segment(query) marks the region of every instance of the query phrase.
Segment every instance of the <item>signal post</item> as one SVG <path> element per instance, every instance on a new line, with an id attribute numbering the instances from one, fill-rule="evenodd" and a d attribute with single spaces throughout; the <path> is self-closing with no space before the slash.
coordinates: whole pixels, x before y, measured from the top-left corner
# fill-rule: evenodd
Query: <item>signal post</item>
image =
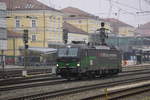
<path id="1" fill-rule="evenodd" d="M 25 29 L 23 35 L 24 49 L 24 68 L 22 72 L 22 76 L 26 77 L 27 75 L 27 64 L 28 50 L 28 46 L 29 48 L 28 43 L 28 31 L 29 30 Z"/>

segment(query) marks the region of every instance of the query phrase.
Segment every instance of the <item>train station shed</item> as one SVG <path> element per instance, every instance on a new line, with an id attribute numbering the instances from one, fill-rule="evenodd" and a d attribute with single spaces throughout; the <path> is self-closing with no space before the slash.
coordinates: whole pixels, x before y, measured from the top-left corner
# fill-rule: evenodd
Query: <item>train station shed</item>
<path id="1" fill-rule="evenodd" d="M 35 47 L 29 47 L 29 51 L 33 51 L 38 52 L 43 54 L 47 54 L 56 53 L 57 49 L 51 48 L 47 48 Z"/>
<path id="2" fill-rule="evenodd" d="M 29 47 L 28 50 L 28 54 L 27 52 L 26 56 L 28 60 L 28 65 L 31 66 L 40 66 L 43 65 L 41 66 L 46 65 L 44 66 L 49 65 L 54 65 L 56 61 L 56 55 L 57 49 L 51 48 L 47 48 L 33 47 Z M 19 63 L 22 62 L 23 64 L 24 59 L 23 61 L 25 53 L 24 51 L 25 50 L 21 51 L 23 55 L 20 57 L 19 62 Z"/>

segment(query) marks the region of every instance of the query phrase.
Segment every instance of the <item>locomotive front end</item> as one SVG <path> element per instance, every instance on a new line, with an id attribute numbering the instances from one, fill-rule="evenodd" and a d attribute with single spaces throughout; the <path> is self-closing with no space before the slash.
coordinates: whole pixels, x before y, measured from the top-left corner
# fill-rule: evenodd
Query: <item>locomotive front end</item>
<path id="1" fill-rule="evenodd" d="M 78 76 L 80 64 L 79 60 L 80 62 L 79 53 L 79 48 L 60 48 L 59 50 L 58 48 L 57 57 L 57 65 L 56 65 L 57 67 L 56 74 L 61 76 L 65 78 L 71 77 L 75 77 L 77 74 Z"/>

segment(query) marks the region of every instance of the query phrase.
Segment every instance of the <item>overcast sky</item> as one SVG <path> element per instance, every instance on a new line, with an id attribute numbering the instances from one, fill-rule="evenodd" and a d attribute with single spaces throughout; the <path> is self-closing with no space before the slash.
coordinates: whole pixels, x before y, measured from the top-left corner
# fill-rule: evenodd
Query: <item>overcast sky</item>
<path id="1" fill-rule="evenodd" d="M 147 22 L 150 22 L 150 0 L 38 0 L 42 2 L 43 2 L 51 7 L 58 9 L 61 9 L 70 6 L 78 8 L 87 12 L 98 16 L 102 18 L 115 18 L 125 22 L 131 25 L 136 26 L 139 24 L 143 24 Z M 135 12 L 143 12 L 145 11 L 149 13 L 138 13 L 138 14 Z"/>

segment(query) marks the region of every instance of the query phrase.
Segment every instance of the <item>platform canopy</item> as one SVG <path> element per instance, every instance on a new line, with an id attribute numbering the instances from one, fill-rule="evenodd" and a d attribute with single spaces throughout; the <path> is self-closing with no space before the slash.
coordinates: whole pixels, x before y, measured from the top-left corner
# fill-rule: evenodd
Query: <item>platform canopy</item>
<path id="1" fill-rule="evenodd" d="M 56 53 L 57 51 L 57 49 L 53 48 L 47 48 L 35 47 L 29 47 L 28 50 L 31 51 L 35 51 L 40 53 L 47 54 Z"/>

